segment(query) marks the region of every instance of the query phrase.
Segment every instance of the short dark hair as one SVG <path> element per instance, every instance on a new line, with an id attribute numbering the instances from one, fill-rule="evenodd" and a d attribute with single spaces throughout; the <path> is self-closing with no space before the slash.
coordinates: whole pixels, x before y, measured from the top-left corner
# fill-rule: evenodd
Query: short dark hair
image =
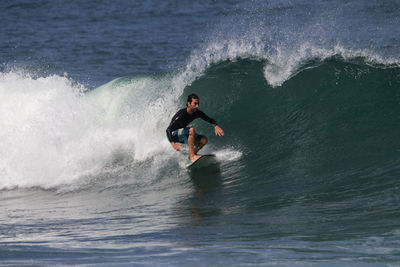
<path id="1" fill-rule="evenodd" d="M 187 103 L 191 103 L 193 99 L 198 99 L 199 101 L 199 97 L 195 94 L 193 93 L 189 95 L 187 99 Z"/>

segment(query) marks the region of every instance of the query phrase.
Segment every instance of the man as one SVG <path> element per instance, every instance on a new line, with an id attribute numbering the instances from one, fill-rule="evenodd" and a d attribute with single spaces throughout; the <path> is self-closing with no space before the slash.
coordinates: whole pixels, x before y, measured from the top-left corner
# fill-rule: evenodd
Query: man
<path id="1" fill-rule="evenodd" d="M 168 140 L 169 140 L 173 148 L 178 151 L 181 149 L 181 145 L 178 143 L 185 143 L 186 138 L 189 148 L 189 159 L 192 163 L 202 156 L 197 154 L 197 153 L 208 141 L 207 137 L 199 134 L 196 134 L 194 128 L 191 126 L 187 127 L 187 125 L 195 119 L 200 118 L 208 122 L 214 126 L 215 134 L 219 136 L 223 136 L 224 134 L 223 130 L 218 126 L 216 121 L 205 114 L 205 113 L 198 109 L 199 105 L 199 97 L 195 94 L 188 95 L 186 107 L 178 111 L 173 117 L 166 131 Z"/>

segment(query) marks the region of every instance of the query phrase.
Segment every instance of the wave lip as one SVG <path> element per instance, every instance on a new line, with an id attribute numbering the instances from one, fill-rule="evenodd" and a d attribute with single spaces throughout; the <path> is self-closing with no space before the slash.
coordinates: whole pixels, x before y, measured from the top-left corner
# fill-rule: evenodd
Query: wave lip
<path id="1" fill-rule="evenodd" d="M 316 62 L 322 62 L 327 59 L 337 56 L 345 60 L 351 60 L 357 58 L 361 58 L 369 64 L 377 64 L 387 66 L 400 66 L 400 59 L 393 57 L 383 57 L 372 51 L 365 49 L 351 49 L 339 44 L 331 46 L 321 46 L 308 41 L 302 42 L 298 41 L 292 44 L 279 43 L 274 45 L 267 42 L 256 36 L 224 40 L 218 39 L 207 44 L 201 49 L 194 51 L 190 57 L 183 71 L 176 77 L 174 86 L 183 90 L 184 86 L 190 85 L 193 81 L 202 76 L 207 69 L 216 64 L 227 61 L 234 61 L 242 59 L 258 60 L 264 62 L 264 77 L 270 86 L 275 87 L 279 87 L 286 81 L 295 75 L 300 70 L 311 61 Z"/>

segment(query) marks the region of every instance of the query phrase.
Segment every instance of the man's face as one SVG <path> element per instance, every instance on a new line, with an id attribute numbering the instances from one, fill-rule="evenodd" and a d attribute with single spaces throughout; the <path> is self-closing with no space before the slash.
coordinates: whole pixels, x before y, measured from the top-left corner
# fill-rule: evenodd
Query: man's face
<path id="1" fill-rule="evenodd" d="M 189 109 L 193 112 L 196 112 L 199 106 L 199 99 L 192 99 L 192 101 L 190 104 L 188 101 L 188 105 Z"/>

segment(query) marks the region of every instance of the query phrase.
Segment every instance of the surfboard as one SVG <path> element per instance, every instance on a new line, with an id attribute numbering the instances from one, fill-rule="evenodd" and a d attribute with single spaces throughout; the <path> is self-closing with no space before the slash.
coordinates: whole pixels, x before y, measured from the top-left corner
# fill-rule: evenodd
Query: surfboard
<path id="1" fill-rule="evenodd" d="M 202 155 L 200 158 L 193 162 L 186 164 L 186 168 L 190 169 L 195 168 L 200 168 L 208 166 L 216 163 L 216 155 L 214 154 L 205 154 L 207 155 Z"/>

